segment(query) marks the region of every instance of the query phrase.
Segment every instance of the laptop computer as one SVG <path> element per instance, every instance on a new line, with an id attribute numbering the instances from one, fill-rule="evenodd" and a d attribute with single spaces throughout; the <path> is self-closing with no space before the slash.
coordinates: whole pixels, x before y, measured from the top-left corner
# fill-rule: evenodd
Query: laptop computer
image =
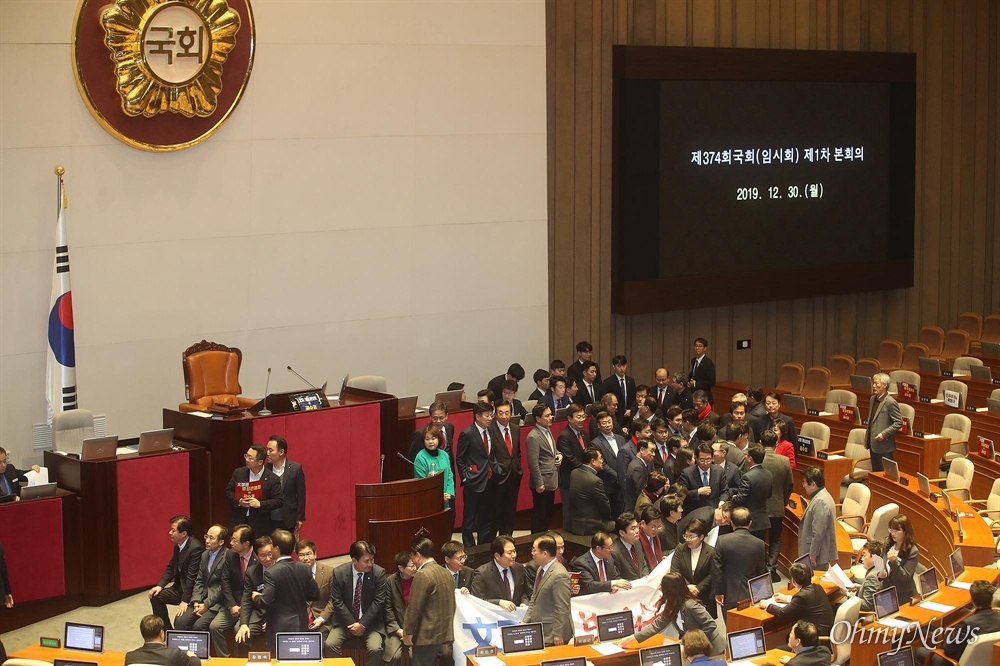
<path id="1" fill-rule="evenodd" d="M 586 666 L 587 662 L 586 657 L 570 657 L 566 658 L 540 661 L 539 666 Z"/>
<path id="2" fill-rule="evenodd" d="M 940 362 L 938 359 L 926 357 L 919 357 L 918 361 L 919 365 L 919 369 L 921 373 L 937 376 L 941 376 L 942 371 Z"/>
<path id="3" fill-rule="evenodd" d="M 173 442 L 173 428 L 150 431 L 140 433 L 138 445 L 138 451 L 140 454 L 166 451 L 171 449 Z"/>
<path id="4" fill-rule="evenodd" d="M 964 564 L 964 560 L 961 549 L 960 547 L 949 554 L 949 562 L 952 574 L 953 580 L 957 580 L 965 570 Z"/>
<path id="5" fill-rule="evenodd" d="M 461 400 L 464 389 L 458 389 L 458 390 L 442 392 L 435 394 L 435 402 L 439 401 L 445 404 L 449 411 L 459 409 L 461 405 Z"/>
<path id="6" fill-rule="evenodd" d="M 971 365 L 970 370 L 971 378 L 988 382 L 992 382 L 992 378 L 991 367 L 984 365 Z"/>
<path id="7" fill-rule="evenodd" d="M 397 403 L 397 418 L 407 418 L 415 415 L 418 397 L 419 396 L 409 396 L 407 397 L 399 397 Z"/>
<path id="8" fill-rule="evenodd" d="M 632 636 L 634 633 L 634 619 L 631 610 L 622 611 L 602 614 L 596 616 L 596 620 L 598 629 L 598 636 L 601 641 L 610 641 Z"/>
<path id="9" fill-rule="evenodd" d="M 21 502 L 26 501 L 54 496 L 57 491 L 57 483 L 52 482 L 34 486 L 26 486 L 21 488 L 20 497 Z"/>
<path id="10" fill-rule="evenodd" d="M 307 663 L 321 663 L 323 659 L 323 635 L 319 632 L 280 632 L 275 635 L 275 658 L 278 663 L 300 664 Z"/>
<path id="11" fill-rule="evenodd" d="M 657 647 L 640 649 L 640 666 L 682 666 L 681 644 L 671 644 Z"/>
<path id="12" fill-rule="evenodd" d="M 894 586 L 876 592 L 874 596 L 875 613 L 879 622 L 886 620 L 893 620 L 906 623 L 913 622 L 910 619 L 902 616 L 893 616 L 898 612 L 900 607 L 897 594 L 896 587 Z"/>
<path id="13" fill-rule="evenodd" d="M 986 404 L 988 413 L 996 415 L 1000 415 L 1000 399 L 987 398 Z"/>
<path id="14" fill-rule="evenodd" d="M 807 413 L 807 407 L 805 398 L 799 395 L 785 394 L 783 397 L 784 406 L 786 411 L 800 413 L 804 414 Z"/>
<path id="15" fill-rule="evenodd" d="M 883 463 L 884 471 L 887 477 L 897 482 L 900 480 L 898 465 L 895 461 L 887 458 L 883 458 Z"/>
<path id="16" fill-rule="evenodd" d="M 931 492 L 929 478 L 922 474 L 918 472 L 916 475 L 918 481 L 919 491 L 922 494 L 927 497 L 930 497 Z"/>
<path id="17" fill-rule="evenodd" d="M 912 646 L 908 646 L 900 649 L 882 652 L 877 655 L 877 662 L 878 666 L 915 666 L 913 654 Z"/>
<path id="18" fill-rule="evenodd" d="M 535 623 L 512 625 L 500 627 L 502 642 L 502 650 L 504 655 L 544 650 L 544 639 L 542 623 Z"/>
<path id="19" fill-rule="evenodd" d="M 53 666 L 98 666 L 98 662 L 73 660 L 61 659 L 57 658 L 53 660 Z"/>
<path id="20" fill-rule="evenodd" d="M 64 649 L 102 653 L 104 645 L 103 639 L 104 627 L 99 625 L 93 625 L 71 622 L 66 622 L 64 630 Z"/>
<path id="21" fill-rule="evenodd" d="M 170 630 L 165 632 L 166 642 L 166 646 L 176 648 L 186 653 L 190 653 L 199 659 L 204 661 L 209 659 L 210 652 L 209 648 L 210 642 L 209 632 L 205 631 L 186 631 Z"/>
<path id="22" fill-rule="evenodd" d="M 773 586 L 769 572 L 759 576 L 749 579 L 748 584 L 751 602 L 754 606 L 762 600 L 769 599 L 774 596 Z"/>
<path id="23" fill-rule="evenodd" d="M 939 591 L 939 582 L 936 569 L 932 567 L 928 569 L 918 576 L 918 591 L 924 599 L 925 599 Z"/>
<path id="24" fill-rule="evenodd" d="M 804 565 L 811 571 L 813 571 L 809 553 L 795 559 L 792 564 L 800 563 Z"/>
<path id="25" fill-rule="evenodd" d="M 762 627 L 755 628 L 728 633 L 727 639 L 729 656 L 727 661 L 736 661 L 750 659 L 765 655 L 767 651 L 764 638 L 764 631 Z"/>
<path id="26" fill-rule="evenodd" d="M 113 459 L 117 458 L 118 436 L 114 436 L 86 439 L 82 442 L 81 457 L 81 461 L 92 461 Z"/>
<path id="27" fill-rule="evenodd" d="M 981 355 L 984 356 L 996 358 L 1000 358 L 1000 343 L 981 341 Z"/>
<path id="28" fill-rule="evenodd" d="M 852 374 L 850 377 L 851 386 L 853 390 L 871 392 L 872 386 L 872 381 L 870 377 Z"/>

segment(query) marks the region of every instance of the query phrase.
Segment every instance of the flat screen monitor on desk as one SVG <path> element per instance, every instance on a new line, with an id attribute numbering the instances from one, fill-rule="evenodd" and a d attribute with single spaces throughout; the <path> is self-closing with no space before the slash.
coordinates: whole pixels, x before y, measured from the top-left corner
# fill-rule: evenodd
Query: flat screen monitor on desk
<path id="1" fill-rule="evenodd" d="M 809 555 L 808 553 L 794 560 L 792 564 L 802 564 L 808 568 L 812 572 L 813 570 L 810 553 Z"/>
<path id="2" fill-rule="evenodd" d="M 397 403 L 397 418 L 406 418 L 415 416 L 417 404 L 418 396 L 409 396 L 407 397 L 399 397 Z"/>
<path id="3" fill-rule="evenodd" d="M 280 632 L 275 635 L 276 649 L 275 659 L 279 663 L 301 664 L 306 663 L 321 663 L 323 659 L 323 635 L 318 632 Z"/>
<path id="4" fill-rule="evenodd" d="M 899 603 L 896 588 L 893 586 L 875 593 L 874 598 L 875 611 L 877 619 L 881 621 L 889 618 L 899 611 Z M 894 619 L 902 621 L 910 621 L 909 618 L 900 616 Z"/>
<path id="5" fill-rule="evenodd" d="M 599 638 L 602 641 L 608 641 L 617 640 L 634 635 L 634 619 L 631 610 L 624 611 L 602 614 L 596 616 Z"/>
<path id="6" fill-rule="evenodd" d="M 542 623 L 523 624 L 504 626 L 500 628 L 501 634 L 503 651 L 504 655 L 544 650 L 544 641 Z"/>
<path id="7" fill-rule="evenodd" d="M 898 465 L 895 461 L 887 458 L 883 458 L 883 464 L 885 475 L 892 480 L 898 483 L 900 479 Z"/>
<path id="8" fill-rule="evenodd" d="M 949 560 L 952 572 L 953 579 L 957 580 L 965 570 L 963 557 L 961 548 L 959 548 L 950 553 Z"/>
<path id="9" fill-rule="evenodd" d="M 918 576 L 919 584 L 919 592 L 924 599 L 939 591 L 939 583 L 936 569 L 932 567 L 928 569 Z"/>
<path id="10" fill-rule="evenodd" d="M 748 581 L 751 603 L 754 605 L 765 599 L 769 599 L 774 596 L 772 581 L 769 572 L 753 578 Z"/>
<path id="11" fill-rule="evenodd" d="M 1000 415 L 1000 399 L 987 398 L 987 409 L 988 413 L 995 415 Z"/>
<path id="12" fill-rule="evenodd" d="M 920 373 L 923 373 L 935 376 L 941 376 L 942 373 L 940 361 L 938 359 L 926 357 L 919 357 L 918 361 Z"/>
<path id="13" fill-rule="evenodd" d="M 150 431 L 140 433 L 138 445 L 138 453 L 143 454 L 170 450 L 173 443 L 173 428 L 168 428 L 160 430 Z"/>
<path id="14" fill-rule="evenodd" d="M 34 486 L 27 486 L 22 488 L 20 494 L 20 501 L 26 501 L 54 496 L 57 491 L 57 483 L 52 482 Z"/>
<path id="15" fill-rule="evenodd" d="M 166 646 L 176 648 L 186 653 L 190 653 L 201 660 L 208 660 L 210 652 L 209 648 L 210 642 L 209 632 L 205 631 L 185 631 L 171 630 L 165 632 L 166 642 Z"/>
<path id="16" fill-rule="evenodd" d="M 117 458 L 118 436 L 114 436 L 86 439 L 82 442 L 81 457 L 81 461 L 93 461 L 114 459 Z"/>
<path id="17" fill-rule="evenodd" d="M 981 344 L 981 351 L 983 356 L 995 358 L 1000 358 L 1000 343 L 982 341 Z"/>
<path id="18" fill-rule="evenodd" d="M 872 382 L 870 378 L 866 376 L 853 374 L 850 376 L 852 389 L 859 391 L 871 391 Z"/>
<path id="19" fill-rule="evenodd" d="M 64 645 L 66 650 L 75 650 L 102 653 L 104 644 L 103 639 L 104 627 L 99 625 L 93 625 L 70 622 L 66 622 L 64 633 Z"/>
<path id="20" fill-rule="evenodd" d="M 929 498 L 931 493 L 929 478 L 924 475 L 918 472 L 916 475 L 918 482 L 919 489 L 920 493 Z"/>
<path id="21" fill-rule="evenodd" d="M 539 666 L 587 666 L 587 661 L 586 657 L 569 657 L 565 658 L 540 661 Z"/>
<path id="22" fill-rule="evenodd" d="M 807 407 L 805 398 L 799 395 L 786 394 L 783 399 L 785 405 L 786 411 L 804 414 L 807 413 Z"/>
<path id="23" fill-rule="evenodd" d="M 764 638 L 764 631 L 762 627 L 757 627 L 750 629 L 729 633 L 727 637 L 729 652 L 728 661 L 734 661 L 750 659 L 764 655 L 767 651 Z"/>
<path id="24" fill-rule="evenodd" d="M 983 365 L 979 366 L 973 365 L 969 368 L 970 370 L 971 378 L 988 382 L 992 382 L 991 367 Z"/>
<path id="25" fill-rule="evenodd" d="M 456 410 L 461 407 L 462 396 L 464 391 L 463 389 L 457 389 L 459 390 L 440 392 L 435 395 L 435 402 L 441 401 L 445 404 L 449 411 Z"/>
<path id="26" fill-rule="evenodd" d="M 640 666 L 682 666 L 681 644 L 673 644 L 649 648 L 640 649 Z"/>
<path id="27" fill-rule="evenodd" d="M 98 666 L 98 662 L 74 660 L 60 659 L 57 658 L 53 660 L 53 666 Z"/>
<path id="28" fill-rule="evenodd" d="M 877 662 L 878 666 L 915 666 L 913 655 L 912 647 L 909 646 L 898 650 L 891 650 L 877 654 Z"/>

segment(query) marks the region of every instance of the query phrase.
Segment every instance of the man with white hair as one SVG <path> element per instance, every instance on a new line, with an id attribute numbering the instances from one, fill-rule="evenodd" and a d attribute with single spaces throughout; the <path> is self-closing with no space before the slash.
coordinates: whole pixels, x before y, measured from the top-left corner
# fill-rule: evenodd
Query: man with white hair
<path id="1" fill-rule="evenodd" d="M 879 372 L 872 376 L 872 396 L 870 400 L 870 407 L 868 423 L 865 439 L 865 447 L 870 450 L 872 471 L 883 471 L 883 458 L 892 459 L 895 448 L 894 435 L 902 426 L 902 419 L 898 402 L 888 392 L 890 378 L 888 374 Z"/>

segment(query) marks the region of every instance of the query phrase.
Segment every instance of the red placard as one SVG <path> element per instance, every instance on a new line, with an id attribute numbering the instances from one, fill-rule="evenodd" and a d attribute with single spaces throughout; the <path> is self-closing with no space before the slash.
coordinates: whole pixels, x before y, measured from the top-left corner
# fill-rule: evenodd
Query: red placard
<path id="1" fill-rule="evenodd" d="M 856 419 L 856 407 L 844 404 L 838 404 L 838 416 L 840 421 L 845 422 L 854 423 Z"/>

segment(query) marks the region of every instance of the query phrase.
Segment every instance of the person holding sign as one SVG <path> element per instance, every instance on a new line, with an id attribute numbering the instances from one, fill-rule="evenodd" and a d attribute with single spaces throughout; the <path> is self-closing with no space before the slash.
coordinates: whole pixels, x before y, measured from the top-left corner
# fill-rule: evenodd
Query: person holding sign
<path id="1" fill-rule="evenodd" d="M 233 506 L 232 525 L 247 523 L 256 534 L 265 535 L 270 534 L 278 525 L 271 519 L 271 513 L 283 506 L 283 497 L 279 477 L 265 467 L 267 452 L 264 446 L 256 444 L 250 447 L 244 457 L 245 465 L 235 470 L 225 492 L 227 500 Z"/>
<path id="2" fill-rule="evenodd" d="M 883 458 L 893 459 L 893 453 L 895 449 L 894 436 L 901 428 L 903 424 L 900 409 L 898 403 L 888 392 L 890 378 L 888 374 L 882 373 L 876 373 L 872 378 L 872 394 L 865 443 L 866 448 L 870 450 L 872 471 L 883 472 Z"/>

